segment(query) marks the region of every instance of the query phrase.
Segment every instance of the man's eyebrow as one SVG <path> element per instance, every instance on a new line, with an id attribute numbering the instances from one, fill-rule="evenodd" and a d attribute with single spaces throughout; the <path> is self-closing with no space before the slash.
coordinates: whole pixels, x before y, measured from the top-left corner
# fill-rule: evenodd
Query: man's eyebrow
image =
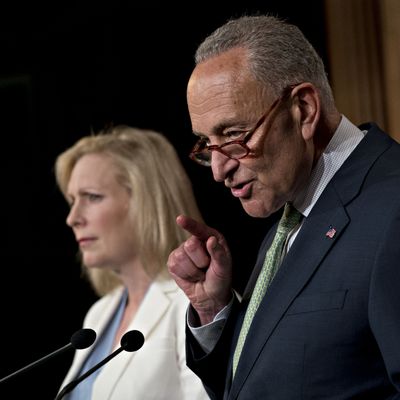
<path id="1" fill-rule="evenodd" d="M 210 137 L 217 136 L 221 133 L 220 132 L 214 133 L 213 131 L 210 135 L 206 135 L 202 133 L 193 131 L 192 133 L 201 140 L 208 140 Z"/>
<path id="2" fill-rule="evenodd" d="M 239 123 L 236 119 L 230 118 L 232 119 L 224 119 L 226 120 L 220 122 L 215 126 L 212 129 L 212 131 L 210 135 L 206 135 L 200 132 L 192 131 L 192 133 L 196 136 L 200 138 L 207 138 L 210 136 L 215 136 L 222 135 L 222 132 L 226 129 L 235 125 Z"/>
<path id="3" fill-rule="evenodd" d="M 200 138 L 205 138 L 205 135 L 199 132 L 193 131 L 192 130 L 192 134 Z"/>

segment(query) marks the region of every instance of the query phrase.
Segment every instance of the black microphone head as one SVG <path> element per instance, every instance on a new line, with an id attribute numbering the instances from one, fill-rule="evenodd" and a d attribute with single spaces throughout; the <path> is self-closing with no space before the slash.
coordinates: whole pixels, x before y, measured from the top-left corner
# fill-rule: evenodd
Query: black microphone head
<path id="1" fill-rule="evenodd" d="M 93 344 L 96 338 L 96 333 L 93 329 L 87 328 L 83 328 L 74 333 L 71 338 L 71 342 L 72 346 L 76 349 L 83 349 L 87 348 Z"/>
<path id="2" fill-rule="evenodd" d="M 132 330 L 127 332 L 122 336 L 120 343 L 122 348 L 126 351 L 131 352 L 135 351 L 139 349 L 143 346 L 144 342 L 144 337 L 142 333 L 140 331 L 136 330 Z"/>

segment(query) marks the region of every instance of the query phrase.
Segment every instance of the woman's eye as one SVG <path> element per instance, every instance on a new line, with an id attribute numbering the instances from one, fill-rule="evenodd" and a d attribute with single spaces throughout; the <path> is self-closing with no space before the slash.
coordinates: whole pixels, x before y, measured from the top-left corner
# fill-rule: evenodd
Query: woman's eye
<path id="1" fill-rule="evenodd" d="M 87 197 L 89 201 L 98 201 L 102 199 L 103 197 L 102 195 L 94 193 L 87 193 L 86 196 Z"/>

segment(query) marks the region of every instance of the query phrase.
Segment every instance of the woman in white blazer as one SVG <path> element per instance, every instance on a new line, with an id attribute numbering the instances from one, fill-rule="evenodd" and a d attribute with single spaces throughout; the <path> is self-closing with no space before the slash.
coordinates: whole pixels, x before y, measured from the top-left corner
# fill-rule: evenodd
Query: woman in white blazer
<path id="1" fill-rule="evenodd" d="M 135 352 L 123 351 L 65 395 L 62 399 L 75 400 L 144 400 L 148 399 L 183 400 L 209 399 L 199 378 L 186 366 L 185 347 L 185 315 L 188 304 L 186 297 L 167 272 L 166 263 L 170 252 L 185 239 L 185 232 L 177 227 L 175 219 L 178 214 L 185 214 L 197 219 L 201 217 L 195 201 L 190 182 L 173 147 L 163 135 L 157 132 L 124 126 L 116 126 L 78 140 L 74 145 L 58 156 L 55 166 L 57 184 L 70 205 L 67 223 L 72 229 L 78 244 L 84 272 L 99 296 L 86 315 L 82 326 L 96 330 L 96 342 L 89 349 L 76 351 L 71 367 L 60 388 L 84 373 L 119 347 L 121 338 L 129 330 L 140 330 L 146 338 L 143 346 Z"/>

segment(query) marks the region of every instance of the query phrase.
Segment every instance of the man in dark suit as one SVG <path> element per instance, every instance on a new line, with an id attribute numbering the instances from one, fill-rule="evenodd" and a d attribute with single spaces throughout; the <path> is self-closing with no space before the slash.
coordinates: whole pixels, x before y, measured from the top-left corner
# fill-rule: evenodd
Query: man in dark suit
<path id="1" fill-rule="evenodd" d="M 295 210 L 297 221 L 284 232 L 273 227 L 268 233 L 260 249 L 257 262 L 242 299 L 232 290 L 232 266 L 230 252 L 224 237 L 214 229 L 184 216 L 177 217 L 177 224 L 193 235 L 169 256 L 169 270 L 191 301 L 187 323 L 187 353 L 189 366 L 202 379 L 212 399 L 272 400 L 311 399 L 400 399 L 400 146 L 374 124 L 367 124 L 357 127 L 336 109 L 322 61 L 310 44 L 296 27 L 269 16 L 249 16 L 230 21 L 207 38 L 197 50 L 195 67 L 188 85 L 188 105 L 194 133 L 200 138 L 190 156 L 200 164 L 211 167 L 214 179 L 225 184 L 251 217 L 267 217 L 283 208 Z M 284 235 L 284 242 L 274 239 Z"/>

